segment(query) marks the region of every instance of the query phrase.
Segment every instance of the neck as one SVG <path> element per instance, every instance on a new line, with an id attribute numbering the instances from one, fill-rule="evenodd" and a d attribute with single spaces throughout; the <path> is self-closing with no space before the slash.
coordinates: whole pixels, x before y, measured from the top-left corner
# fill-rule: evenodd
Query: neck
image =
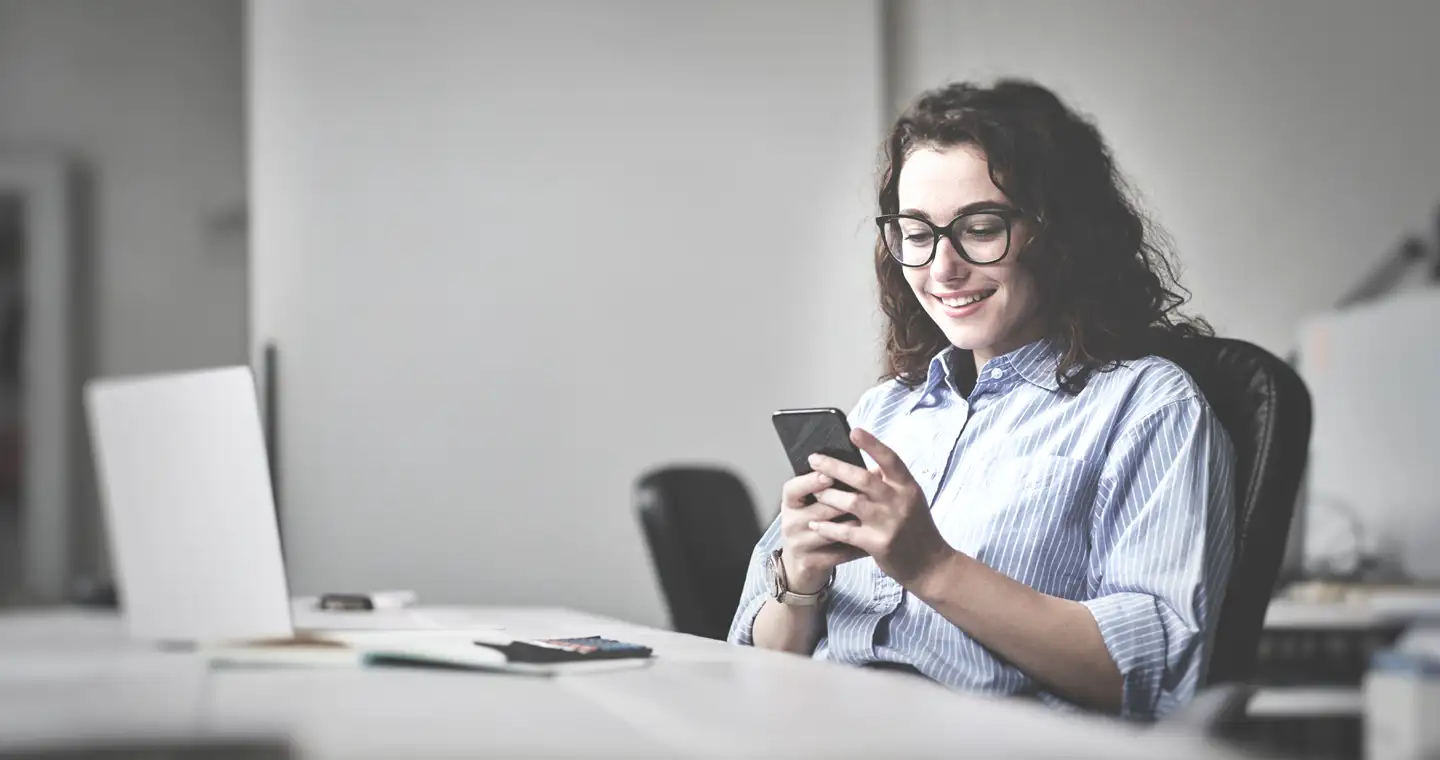
<path id="1" fill-rule="evenodd" d="M 1038 326 L 1029 330 L 1017 334 L 1005 340 L 987 347 L 974 349 L 973 354 L 977 374 L 983 370 L 985 364 L 996 357 L 1008 353 L 1031 343 L 1044 337 L 1044 330 Z"/>

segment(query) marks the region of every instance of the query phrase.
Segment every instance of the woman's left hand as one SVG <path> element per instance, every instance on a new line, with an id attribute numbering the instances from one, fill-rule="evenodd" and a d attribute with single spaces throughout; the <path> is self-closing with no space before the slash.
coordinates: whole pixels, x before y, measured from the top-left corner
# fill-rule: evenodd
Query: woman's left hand
<path id="1" fill-rule="evenodd" d="M 832 488 L 816 493 L 816 501 L 854 515 L 857 522 L 812 522 L 809 527 L 824 538 L 856 547 L 873 557 L 882 571 L 906 588 L 917 582 L 955 551 L 943 538 L 933 520 L 925 495 L 897 454 L 867 431 L 858 428 L 852 431 L 851 440 L 878 465 L 867 470 L 824 455 L 813 455 L 809 462 L 813 469 L 857 489 L 854 493 Z"/>

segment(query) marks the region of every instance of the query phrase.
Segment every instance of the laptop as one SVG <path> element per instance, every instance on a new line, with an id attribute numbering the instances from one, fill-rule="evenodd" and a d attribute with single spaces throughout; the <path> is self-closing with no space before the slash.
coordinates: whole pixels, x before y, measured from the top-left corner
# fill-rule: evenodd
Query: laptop
<path id="1" fill-rule="evenodd" d="M 591 645 L 576 662 L 517 661 L 514 639 L 486 620 L 464 619 L 439 622 L 422 610 L 346 613 L 318 612 L 290 598 L 253 373 L 246 366 L 237 366 L 148 376 L 98 379 L 85 384 L 84 399 L 100 487 L 101 506 L 129 637 L 150 643 L 196 647 L 210 651 L 213 662 L 230 665 L 351 665 L 362 661 L 543 674 L 646 665 L 649 650 L 619 660 Z"/>
<path id="2" fill-rule="evenodd" d="M 236 366 L 150 376 L 97 379 L 86 383 L 84 397 L 106 531 L 126 626 L 131 637 L 162 644 L 293 638 L 295 631 L 254 379 L 249 367 Z"/>

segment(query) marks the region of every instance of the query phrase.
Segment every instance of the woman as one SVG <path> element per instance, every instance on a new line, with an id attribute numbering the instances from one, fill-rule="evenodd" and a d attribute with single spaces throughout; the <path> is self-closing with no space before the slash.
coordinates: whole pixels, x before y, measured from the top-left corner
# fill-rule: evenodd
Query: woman
<path id="1" fill-rule="evenodd" d="M 818 456 L 812 472 L 784 484 L 780 514 L 757 545 L 730 640 L 847 663 L 908 668 L 956 689 L 1022 696 L 1149 720 L 1189 699 L 1203 673 L 1233 554 L 1232 445 L 1190 376 L 1158 354 L 1168 342 L 1207 333 L 1207 326 L 1176 313 L 1182 301 L 1161 248 L 1130 201 L 1099 132 L 1046 89 L 1025 81 L 1001 81 L 990 88 L 960 83 L 924 94 L 897 122 L 888 139 L 879 196 L 876 268 L 887 325 L 885 382 L 865 393 L 850 415 L 854 442 L 867 455 L 868 471 Z"/>

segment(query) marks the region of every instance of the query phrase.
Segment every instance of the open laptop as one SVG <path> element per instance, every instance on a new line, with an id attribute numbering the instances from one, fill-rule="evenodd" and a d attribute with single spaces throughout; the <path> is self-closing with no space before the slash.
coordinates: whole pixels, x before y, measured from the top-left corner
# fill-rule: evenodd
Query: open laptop
<path id="1" fill-rule="evenodd" d="M 197 646 L 209 650 L 216 662 L 244 665 L 304 665 L 382 662 L 548 674 L 646 665 L 649 651 L 616 661 L 597 654 L 585 661 L 558 662 L 518 660 L 513 639 L 493 623 L 468 617 L 444 622 L 432 619 L 433 611 L 390 610 L 403 614 L 315 612 L 290 600 L 254 378 L 248 367 L 238 366 L 149 376 L 92 380 L 85 387 L 85 402 L 117 584 L 130 637 L 152 643 Z M 302 640 L 316 646 L 296 647 Z"/>
<path id="2" fill-rule="evenodd" d="M 91 380 L 85 387 L 85 403 L 110 550 L 126 624 L 133 639 L 181 643 L 289 638 L 295 631 L 254 379 L 248 367 L 238 366 L 150 376 Z"/>
<path id="3" fill-rule="evenodd" d="M 157 643 L 204 644 L 326 637 L 352 638 L 356 632 L 428 632 L 494 627 L 467 615 L 436 619 L 442 610 L 389 609 L 370 612 L 329 612 L 290 598 L 254 377 L 248 366 L 235 366 L 137 377 L 98 379 L 86 384 L 85 399 L 107 534 L 126 623 L 131 638 Z"/>

